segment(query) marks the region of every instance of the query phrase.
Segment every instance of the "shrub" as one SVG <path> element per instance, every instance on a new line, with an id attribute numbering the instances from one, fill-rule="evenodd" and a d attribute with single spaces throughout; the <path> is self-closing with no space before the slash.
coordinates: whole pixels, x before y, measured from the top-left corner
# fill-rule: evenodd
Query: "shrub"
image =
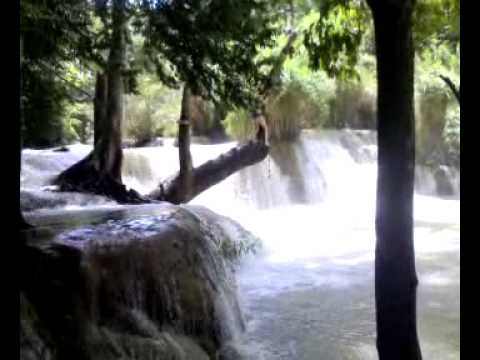
<path id="1" fill-rule="evenodd" d="M 138 80 L 139 95 L 126 95 L 124 130 L 125 136 L 132 138 L 139 144 L 145 143 L 157 136 L 175 136 L 177 132 L 177 122 L 180 113 L 181 97 L 181 91 L 176 89 L 169 89 L 153 76 L 148 74 L 142 74 Z"/>
<path id="2" fill-rule="evenodd" d="M 333 96 L 333 82 L 321 73 L 311 74 L 303 76 L 292 72 L 284 72 L 282 82 L 282 86 L 278 89 L 267 99 L 266 108 L 267 119 L 269 127 L 270 140 L 275 141 L 292 140 L 297 136 L 302 128 L 314 128 L 323 126 L 328 122 L 331 100 Z M 237 139 L 242 140 L 253 137 L 255 129 L 253 121 L 247 110 L 238 108 L 229 112 L 224 122 L 227 134 Z"/>
<path id="3" fill-rule="evenodd" d="M 155 131 L 152 117 L 151 108 L 148 102 L 143 97 L 132 95 L 128 95 L 126 98 L 125 121 L 127 137 L 133 138 L 137 144 L 143 144 L 151 140 L 152 140 Z"/>

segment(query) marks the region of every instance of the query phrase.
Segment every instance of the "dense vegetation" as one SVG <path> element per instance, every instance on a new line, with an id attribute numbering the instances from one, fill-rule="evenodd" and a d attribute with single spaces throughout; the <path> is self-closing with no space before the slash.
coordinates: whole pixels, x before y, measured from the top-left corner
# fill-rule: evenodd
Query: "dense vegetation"
<path id="1" fill-rule="evenodd" d="M 61 191 L 80 191 L 105 195 L 124 203 L 160 201 L 183 204 L 236 171 L 263 160 L 269 152 L 269 141 L 294 140 L 303 128 L 362 128 L 378 130 L 378 168 L 376 230 L 377 237 L 376 264 L 377 345 L 380 359 L 421 359 L 416 329 L 416 277 L 413 244 L 413 186 L 415 161 L 425 164 L 459 164 L 459 2 L 454 0 L 396 1 L 392 0 L 242 1 L 151 1 L 21 0 L 21 123 L 24 146 L 45 147 L 80 141 L 94 144 L 93 151 L 87 157 L 63 172 L 54 181 Z M 143 145 L 158 136 L 178 136 L 180 172 L 162 183 L 147 198 L 125 188 L 122 181 L 122 141 L 131 137 L 136 145 Z M 224 130 L 232 137 L 250 141 L 194 169 L 189 149 L 191 128 L 194 134 L 220 139 Z M 269 140 L 264 122 L 271 128 Z"/>
<path id="2" fill-rule="evenodd" d="M 320 68 L 315 71 L 310 67 L 308 50 L 304 45 L 304 38 L 297 39 L 295 47 L 295 55 L 287 60 L 282 71 L 280 86 L 268 99 L 267 111 L 273 139 L 290 139 L 296 136 L 301 128 L 341 128 L 345 127 L 375 129 L 376 78 L 373 28 L 367 23 L 358 50 L 358 58 L 351 76 L 329 77 L 326 69 Z M 446 6 L 442 1 L 422 1 L 416 12 L 428 20 L 417 21 L 417 41 L 415 89 L 418 149 L 418 161 L 425 164 L 443 163 L 459 166 L 459 106 L 453 94 L 438 75 L 448 76 L 455 84 L 459 84 L 459 43 L 455 33 L 457 24 L 454 17 L 447 24 L 439 6 Z M 94 84 L 94 70 L 81 65 L 76 61 L 60 62 L 65 70 L 62 77 L 41 78 L 39 73 L 30 71 L 25 89 L 27 101 L 25 106 L 24 139 L 25 146 L 32 147 L 52 146 L 76 142 L 89 143 L 93 142 L 93 106 L 91 100 Z M 181 91 L 159 81 L 152 66 L 144 68 L 136 80 L 136 92 L 125 97 L 125 107 L 124 137 L 139 145 L 144 144 L 160 136 L 175 137 L 177 132 L 176 121 L 180 113 Z M 208 136 L 219 117 L 229 136 L 236 139 L 251 138 L 254 128 L 248 113 L 240 108 L 232 108 L 228 111 L 218 111 L 219 105 L 200 99 L 191 105 L 198 116 L 194 123 L 194 134 Z M 298 6 L 296 16 L 297 30 L 304 36 L 320 16 L 319 10 Z M 274 47 L 262 49 L 259 56 L 265 58 L 278 51 L 285 42 L 287 35 L 280 35 Z M 142 34 L 134 37 L 134 55 L 138 58 L 146 57 L 141 51 Z M 285 27 L 288 19 L 284 17 L 278 20 L 281 27 Z M 434 139 L 431 135 L 432 130 L 440 133 L 440 139 Z"/>

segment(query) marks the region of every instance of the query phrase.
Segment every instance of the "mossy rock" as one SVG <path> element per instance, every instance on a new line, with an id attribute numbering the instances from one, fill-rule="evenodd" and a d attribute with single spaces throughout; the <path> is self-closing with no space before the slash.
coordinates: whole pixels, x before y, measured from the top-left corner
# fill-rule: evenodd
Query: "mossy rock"
<path id="1" fill-rule="evenodd" d="M 33 304 L 40 323 L 50 334 L 59 359 L 213 359 L 224 344 L 232 340 L 237 331 L 244 329 L 243 319 L 238 302 L 232 260 L 241 251 L 236 251 L 234 256 L 225 251 L 225 246 L 236 248 L 240 242 L 231 239 L 236 231 L 242 233 L 232 224 L 230 229 L 224 224 L 228 221 L 212 212 L 193 207 L 164 204 L 161 209 L 162 215 L 136 219 L 118 220 L 92 226 L 79 237 L 78 230 L 59 232 L 50 244 L 32 247 L 26 257 L 26 267 L 22 285 Z M 25 357 L 25 359 L 39 359 L 39 357 Z"/>

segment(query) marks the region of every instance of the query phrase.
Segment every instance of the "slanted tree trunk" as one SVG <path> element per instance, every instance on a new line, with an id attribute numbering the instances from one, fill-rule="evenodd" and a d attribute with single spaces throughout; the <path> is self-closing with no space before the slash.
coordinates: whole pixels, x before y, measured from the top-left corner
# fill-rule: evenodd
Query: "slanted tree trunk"
<path id="1" fill-rule="evenodd" d="M 121 172 L 123 155 L 121 145 L 121 128 L 123 116 L 123 73 L 125 61 L 126 42 L 125 38 L 126 30 L 126 13 L 125 6 L 126 0 L 114 0 L 112 6 L 112 31 L 111 44 L 106 74 L 99 74 L 96 80 L 94 133 L 94 149 L 88 156 L 63 172 L 54 180 L 54 184 L 58 185 L 61 191 L 73 191 L 88 192 L 108 196 L 121 203 L 132 203 L 147 201 L 133 190 L 127 191 L 122 182 Z"/>
<path id="2" fill-rule="evenodd" d="M 457 101 L 460 106 L 460 87 L 457 89 L 452 80 L 446 76 L 440 75 L 439 76 L 447 85 L 454 95 L 457 100 Z"/>
<path id="3" fill-rule="evenodd" d="M 287 43 L 281 52 L 270 72 L 267 83 L 260 91 L 258 105 L 252 114 L 258 127 L 255 140 L 233 149 L 213 160 L 207 162 L 197 168 L 193 168 L 190 153 L 189 116 L 187 108 L 189 92 L 185 86 L 182 104 L 182 112 L 179 129 L 179 143 L 180 169 L 179 173 L 166 180 L 148 196 L 152 199 L 171 202 L 176 204 L 188 202 L 205 190 L 225 179 L 233 173 L 263 160 L 268 154 L 269 149 L 267 128 L 264 103 L 271 90 L 276 84 L 276 80 L 297 36 L 295 32 L 290 31 Z"/>
<path id="4" fill-rule="evenodd" d="M 415 0 L 367 0 L 374 18 L 377 65 L 378 89 L 378 166 L 376 220 L 375 287 L 377 332 L 377 348 L 380 360 L 420 360 L 421 356 L 416 326 L 416 290 L 418 281 L 416 275 L 413 236 L 413 201 L 415 160 L 414 155 L 414 87 L 414 54 L 412 36 L 412 13 Z"/>
<path id="5" fill-rule="evenodd" d="M 248 166 L 253 165 L 265 159 L 268 154 L 269 148 L 265 143 L 257 141 L 251 141 L 246 144 L 232 149 L 215 159 L 209 161 L 193 169 L 192 174 L 192 187 L 190 192 L 186 193 L 181 190 L 182 185 L 177 174 L 172 177 L 161 184 L 159 188 L 152 192 L 149 196 L 153 199 L 171 202 L 176 204 L 185 203 L 191 200 L 200 193 L 217 184 L 236 172 Z"/>

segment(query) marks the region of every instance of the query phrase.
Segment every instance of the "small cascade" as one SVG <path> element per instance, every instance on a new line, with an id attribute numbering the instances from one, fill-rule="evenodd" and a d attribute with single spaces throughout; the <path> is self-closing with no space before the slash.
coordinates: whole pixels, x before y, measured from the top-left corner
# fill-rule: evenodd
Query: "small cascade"
<path id="1" fill-rule="evenodd" d="M 167 204 L 121 206 L 99 196 L 49 191 L 45 189 L 54 176 L 89 153 L 91 146 L 73 145 L 65 153 L 46 150 L 23 150 L 21 202 L 27 219 L 35 225 L 47 225 L 59 230 L 61 222 L 76 228 L 56 236 L 58 242 L 83 249 L 83 244 L 97 243 L 101 247 L 84 253 L 92 266 L 102 269 L 102 279 L 93 279 L 120 300 L 122 318 L 115 324 L 107 313 L 103 319 L 109 326 L 96 329 L 99 342 L 109 341 L 121 353 L 153 351 L 160 358 L 166 358 L 165 348 L 189 349 L 190 358 L 207 359 L 204 351 L 215 347 L 208 339 L 222 339 L 221 359 L 315 359 L 324 358 L 375 359 L 374 299 L 375 209 L 377 165 L 376 133 L 372 131 L 344 130 L 304 131 L 296 142 L 273 144 L 266 160 L 237 172 L 192 200 L 190 205 L 176 207 L 184 216 L 186 228 L 176 227 L 174 211 L 164 211 Z M 417 165 L 415 174 L 414 229 L 416 259 L 420 284 L 418 301 L 419 331 L 426 359 L 458 354 L 459 230 L 459 171 L 450 167 L 431 168 Z M 144 194 L 153 190 L 161 181 L 178 172 L 178 150 L 171 141 L 164 141 L 162 146 L 124 149 L 123 178 L 126 185 Z M 191 144 L 194 167 L 218 156 L 237 144 L 232 142 L 218 145 Z M 162 324 L 172 325 L 188 309 L 192 311 L 185 319 L 197 316 L 210 322 L 180 323 L 181 329 L 158 326 Z M 191 238 L 190 222 L 200 224 L 201 238 L 208 241 L 203 245 Z M 190 298 L 190 290 L 203 299 L 215 294 L 211 307 Z M 168 236 L 159 242 L 155 234 L 172 231 L 180 229 L 178 241 Z M 253 249 L 259 250 L 256 257 L 244 257 L 241 263 L 227 261 Z M 159 294 L 166 313 L 160 312 L 150 297 Z M 187 271 L 173 272 L 176 259 Z M 110 247 L 102 255 L 102 237 Z M 200 279 L 201 287 L 191 286 L 193 278 Z M 101 359 L 119 358 L 115 355 L 100 354 Z M 194 340 L 181 337 L 186 333 L 195 335 Z M 134 337 L 124 329 L 135 329 Z M 194 271 L 188 270 L 192 264 L 198 264 Z"/>
<path id="2" fill-rule="evenodd" d="M 213 359 L 227 345 L 229 349 L 245 328 L 245 321 L 241 313 L 234 274 L 235 262 L 259 246 L 258 240 L 232 220 L 218 215 L 204 208 L 188 206 L 176 206 L 164 203 L 156 206 L 152 212 L 134 216 L 130 213 L 117 210 L 104 211 L 103 217 L 109 219 L 96 224 L 70 224 L 71 228 L 53 229 L 40 247 L 36 234 L 27 234 L 27 241 L 32 247 L 27 269 L 39 269 L 33 282 L 29 277 L 23 289 L 40 313 L 40 321 L 46 329 L 53 332 L 53 343 L 69 353 L 81 350 L 90 359 L 112 359 L 121 357 L 109 349 L 112 342 L 124 359 L 134 359 L 129 353 L 139 350 L 145 342 L 152 343 L 159 359 Z M 74 343 L 57 343 L 70 329 L 64 311 L 71 311 L 78 332 L 65 336 Z M 173 350 L 163 341 L 171 337 L 177 344 Z M 107 352 L 99 357 L 94 354 L 98 345 Z M 48 322 L 51 318 L 60 319 L 53 326 Z M 49 286 L 52 277 L 60 286 Z M 44 308 L 50 301 L 54 306 Z M 68 262 L 55 261 L 68 258 Z M 38 265 L 47 262 L 49 267 Z M 185 349 L 185 340 L 190 345 Z M 63 335 L 56 338 L 56 332 Z M 185 357 L 176 355 L 183 352 Z M 29 321 L 25 315 L 22 320 Z"/>
<path id="3" fill-rule="evenodd" d="M 364 203 L 374 195 L 376 183 L 376 135 L 375 131 L 349 130 L 331 130 L 313 131 L 304 131 L 296 142 L 273 144 L 269 155 L 265 161 L 242 170 L 200 195 L 193 203 L 207 205 L 236 204 L 240 206 L 253 206 L 259 209 L 265 209 L 300 204 L 316 204 L 330 200 L 340 203 Z M 23 209 L 27 211 L 49 207 L 101 205 L 106 201 L 94 196 L 51 193 L 46 196 L 44 189 L 56 175 L 88 154 L 92 146 L 76 144 L 68 147 L 69 151 L 59 152 L 52 150 L 32 150 L 28 149 L 23 151 L 21 180 Z M 143 194 L 147 194 L 157 187 L 159 183 L 178 171 L 178 149 L 173 145 L 173 141 L 165 141 L 163 146 L 124 149 L 123 176 L 125 184 Z M 459 199 L 459 170 L 442 166 L 438 169 L 416 166 L 415 189 L 418 194 L 432 196 L 441 195 Z M 237 144 L 231 143 L 208 145 L 193 144 L 191 148 L 194 165 L 199 165 L 218 156 Z"/>

